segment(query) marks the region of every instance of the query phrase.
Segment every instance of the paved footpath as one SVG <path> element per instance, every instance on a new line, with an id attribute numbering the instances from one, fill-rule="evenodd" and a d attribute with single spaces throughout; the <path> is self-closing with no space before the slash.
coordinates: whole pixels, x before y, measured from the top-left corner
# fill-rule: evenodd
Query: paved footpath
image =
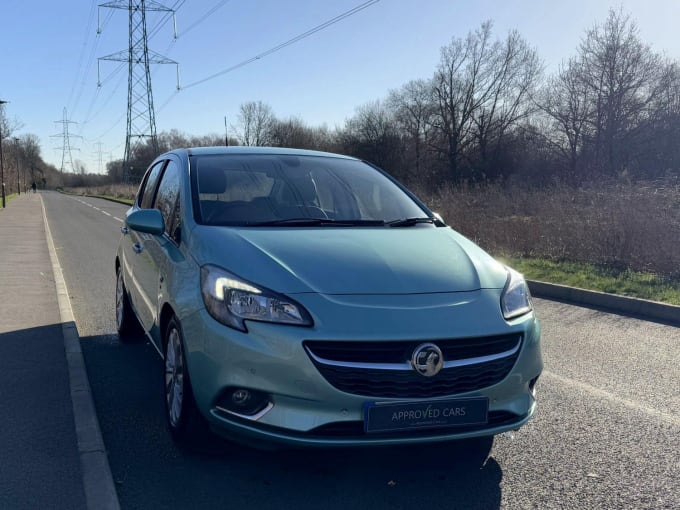
<path id="1" fill-rule="evenodd" d="M 0 509 L 73 509 L 94 508 L 96 503 L 88 477 L 105 478 L 105 471 L 92 470 L 82 444 L 83 429 L 98 428 L 95 413 L 82 413 L 82 407 L 77 405 L 80 393 L 77 387 L 82 381 L 87 387 L 86 395 L 89 399 L 89 387 L 84 367 L 74 380 L 74 359 L 65 342 L 69 328 L 75 331 L 74 323 L 64 324 L 63 310 L 58 299 L 58 284 L 61 274 L 55 277 L 45 225 L 42 202 L 39 194 L 21 194 L 0 211 Z"/>

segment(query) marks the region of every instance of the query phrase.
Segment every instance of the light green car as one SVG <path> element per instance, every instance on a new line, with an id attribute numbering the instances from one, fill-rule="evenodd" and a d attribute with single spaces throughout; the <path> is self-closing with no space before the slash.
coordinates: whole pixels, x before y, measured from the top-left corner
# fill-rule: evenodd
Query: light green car
<path id="1" fill-rule="evenodd" d="M 424 443 L 494 435 L 523 426 L 536 409 L 535 386 L 543 367 L 540 350 L 540 329 L 523 276 L 501 264 L 451 228 L 394 179 L 366 162 L 336 154 L 275 148 L 223 147 L 177 150 L 159 156 L 145 173 L 134 206 L 128 211 L 116 260 L 116 320 L 121 339 L 135 338 L 139 324 L 161 354 L 165 364 L 165 407 L 168 426 L 175 440 L 186 440 L 206 426 L 229 438 L 265 445 L 348 446 Z"/>

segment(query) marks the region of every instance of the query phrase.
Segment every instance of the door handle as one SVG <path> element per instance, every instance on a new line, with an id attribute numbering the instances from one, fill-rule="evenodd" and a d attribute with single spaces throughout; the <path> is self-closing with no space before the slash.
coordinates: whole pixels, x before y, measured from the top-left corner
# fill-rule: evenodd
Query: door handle
<path id="1" fill-rule="evenodd" d="M 129 230 L 128 227 L 124 226 L 120 228 L 120 230 L 123 235 L 125 235 L 129 234 Z"/>
<path id="2" fill-rule="evenodd" d="M 134 243 L 132 247 L 134 252 L 138 254 L 142 252 L 144 248 L 143 247 L 143 246 L 138 243 Z"/>

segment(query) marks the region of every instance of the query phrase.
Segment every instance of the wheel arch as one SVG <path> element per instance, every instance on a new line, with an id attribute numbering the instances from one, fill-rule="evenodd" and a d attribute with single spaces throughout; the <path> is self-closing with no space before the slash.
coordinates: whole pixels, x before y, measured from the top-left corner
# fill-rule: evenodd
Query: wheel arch
<path id="1" fill-rule="evenodd" d="M 175 314 L 174 310 L 169 303 L 165 303 L 162 308 L 160 313 L 159 322 L 161 345 L 162 352 L 165 352 L 166 342 L 166 336 L 165 332 L 169 322 Z"/>

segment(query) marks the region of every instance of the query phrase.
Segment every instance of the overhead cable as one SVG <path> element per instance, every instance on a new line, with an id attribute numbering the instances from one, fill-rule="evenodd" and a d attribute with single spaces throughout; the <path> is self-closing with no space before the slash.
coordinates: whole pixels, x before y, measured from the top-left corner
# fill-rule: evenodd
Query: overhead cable
<path id="1" fill-rule="evenodd" d="M 353 15 L 380 1 L 381 0 L 369 0 L 315 27 L 276 46 L 257 55 L 232 66 L 200 80 L 191 83 L 180 88 L 185 89 L 193 87 L 226 74 L 253 62 L 270 55 L 316 33 Z"/>

